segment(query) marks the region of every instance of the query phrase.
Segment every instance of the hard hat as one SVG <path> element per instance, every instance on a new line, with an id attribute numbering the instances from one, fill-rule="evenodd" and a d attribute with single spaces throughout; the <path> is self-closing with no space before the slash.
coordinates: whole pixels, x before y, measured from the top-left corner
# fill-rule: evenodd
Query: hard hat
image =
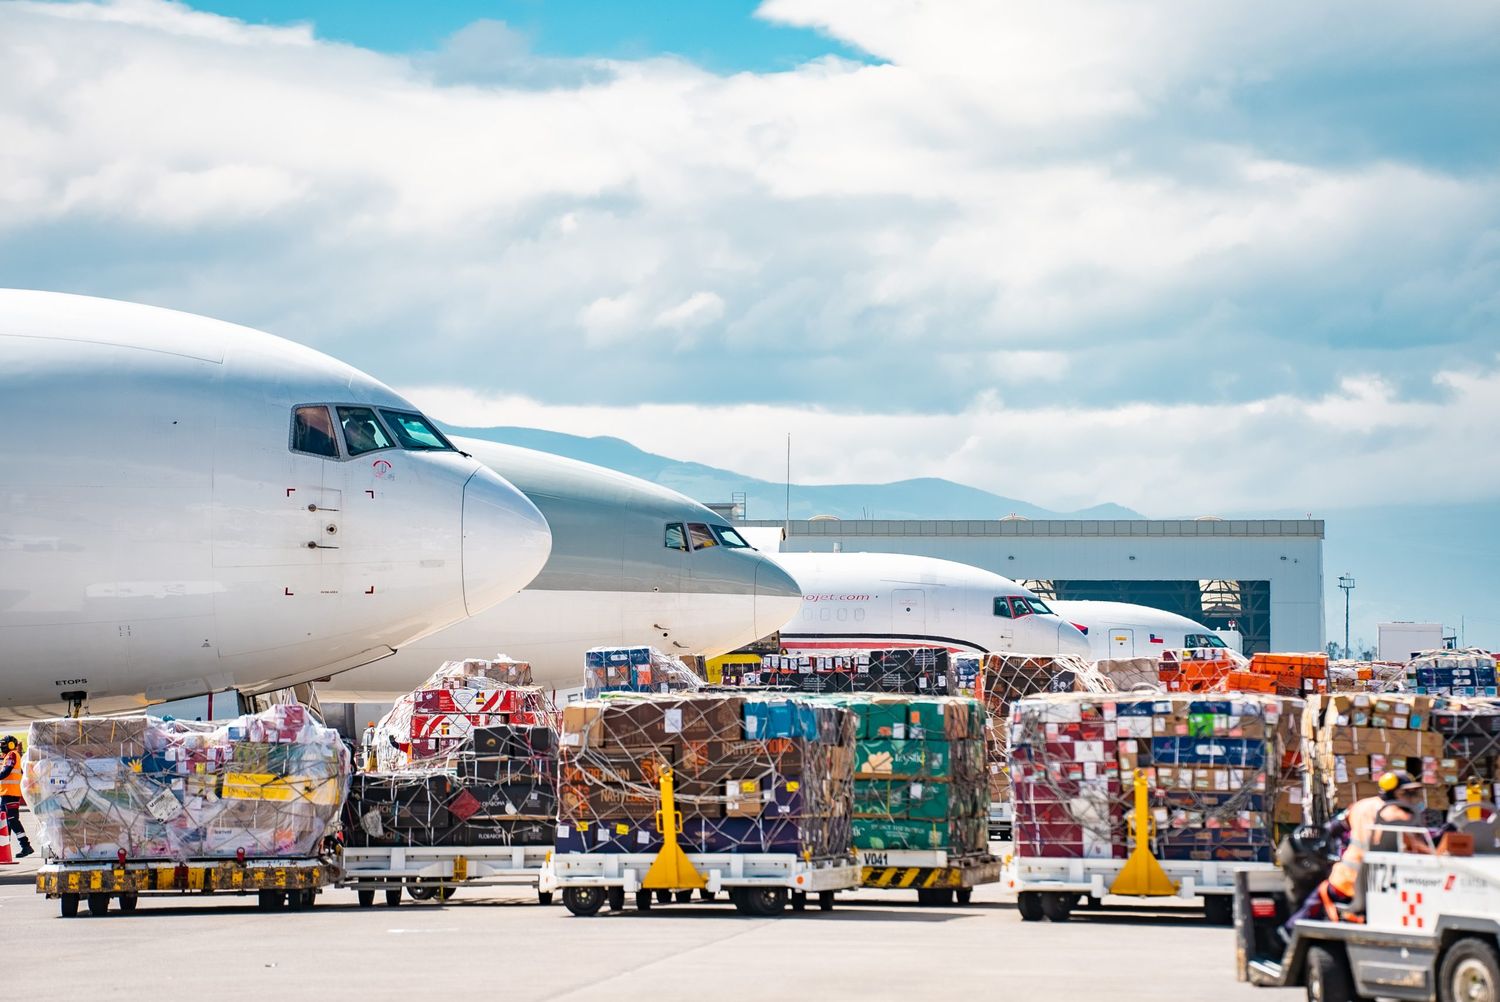
<path id="1" fill-rule="evenodd" d="M 1378 786 L 1383 793 L 1389 794 L 1399 791 L 1423 788 L 1424 784 L 1409 773 L 1403 770 L 1392 770 L 1381 775 L 1378 781 Z"/>

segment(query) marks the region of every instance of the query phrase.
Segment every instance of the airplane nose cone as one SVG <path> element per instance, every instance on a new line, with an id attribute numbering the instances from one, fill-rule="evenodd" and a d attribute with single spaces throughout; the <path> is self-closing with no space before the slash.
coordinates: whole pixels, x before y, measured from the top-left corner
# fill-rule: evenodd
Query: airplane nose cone
<path id="1" fill-rule="evenodd" d="M 758 563 L 755 579 L 754 623 L 758 639 L 777 632 L 797 615 L 802 601 L 802 589 L 795 579 L 785 570 L 770 560 L 762 558 Z"/>
<path id="2" fill-rule="evenodd" d="M 527 497 L 509 483 L 487 469 L 481 468 L 467 481 L 464 490 L 462 529 L 462 554 L 465 606 L 472 617 L 520 591 L 534 579 L 548 559 L 551 546 L 551 532 L 545 518 Z"/>
<path id="3" fill-rule="evenodd" d="M 1058 654 L 1063 655 L 1069 655 L 1091 660 L 1091 647 L 1085 635 L 1070 623 L 1063 621 L 1058 623 Z"/>

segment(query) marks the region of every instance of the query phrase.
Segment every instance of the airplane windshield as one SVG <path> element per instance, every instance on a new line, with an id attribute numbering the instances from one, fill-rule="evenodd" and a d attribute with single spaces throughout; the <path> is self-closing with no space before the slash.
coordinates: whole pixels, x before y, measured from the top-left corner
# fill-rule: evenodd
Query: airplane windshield
<path id="1" fill-rule="evenodd" d="M 727 526 L 712 525 L 711 529 L 722 545 L 728 548 L 751 548 L 749 544 L 733 529 Z"/>
<path id="2" fill-rule="evenodd" d="M 1006 618 L 1012 618 L 1010 607 L 1006 597 L 995 597 L 993 607 L 995 616 Z"/>
<path id="3" fill-rule="evenodd" d="M 382 410 L 382 414 L 389 423 L 402 447 L 409 450 L 442 450 L 453 451 L 453 446 L 424 418 L 418 414 L 386 410 Z"/>
<path id="4" fill-rule="evenodd" d="M 1012 597 L 1010 601 L 1014 618 L 1018 619 L 1032 614 L 1032 610 L 1025 598 L 1021 597 Z"/>
<path id="5" fill-rule="evenodd" d="M 365 407 L 350 407 L 342 406 L 337 408 L 339 420 L 343 428 L 348 450 L 351 456 L 394 447 L 392 441 L 377 419 L 373 410 Z"/>
<path id="6" fill-rule="evenodd" d="M 296 451 L 332 458 L 339 458 L 332 419 L 326 406 L 310 405 L 298 407 L 294 410 L 292 440 L 291 448 Z"/>
<path id="7" fill-rule="evenodd" d="M 688 523 L 688 532 L 692 550 L 704 549 L 719 545 L 717 540 L 706 524 L 696 523 Z"/>
<path id="8" fill-rule="evenodd" d="M 1184 646 L 1188 648 L 1223 648 L 1228 646 L 1224 640 L 1216 634 L 1190 634 L 1185 637 Z"/>
<path id="9" fill-rule="evenodd" d="M 1043 615 L 1056 615 L 1040 598 L 1028 598 L 1027 601 L 1033 611 L 1038 614 Z"/>

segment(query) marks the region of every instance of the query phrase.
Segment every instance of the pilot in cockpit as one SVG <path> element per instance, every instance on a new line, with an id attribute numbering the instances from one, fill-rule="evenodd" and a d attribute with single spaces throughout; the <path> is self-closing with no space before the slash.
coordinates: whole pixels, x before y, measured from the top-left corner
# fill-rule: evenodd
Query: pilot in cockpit
<path id="1" fill-rule="evenodd" d="M 351 453 L 356 454 L 374 450 L 380 447 L 376 431 L 372 424 L 369 420 L 360 418 L 348 418 L 344 423 L 344 427 L 346 438 L 349 444 Z"/>

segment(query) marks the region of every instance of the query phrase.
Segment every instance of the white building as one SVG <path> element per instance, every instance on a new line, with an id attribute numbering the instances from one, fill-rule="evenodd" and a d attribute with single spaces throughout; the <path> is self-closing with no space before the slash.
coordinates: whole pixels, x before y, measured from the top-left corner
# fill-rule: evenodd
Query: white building
<path id="1" fill-rule="evenodd" d="M 1325 638 L 1323 598 L 1323 520 L 1009 520 L 800 520 L 790 522 L 783 550 L 806 552 L 837 550 L 906 553 L 953 560 L 985 568 L 1036 587 L 1046 597 L 1133 602 L 1182 614 L 1215 628 L 1237 629 L 1244 637 L 1244 651 L 1321 651 Z M 749 526 L 781 527 L 781 521 L 748 521 Z"/>

